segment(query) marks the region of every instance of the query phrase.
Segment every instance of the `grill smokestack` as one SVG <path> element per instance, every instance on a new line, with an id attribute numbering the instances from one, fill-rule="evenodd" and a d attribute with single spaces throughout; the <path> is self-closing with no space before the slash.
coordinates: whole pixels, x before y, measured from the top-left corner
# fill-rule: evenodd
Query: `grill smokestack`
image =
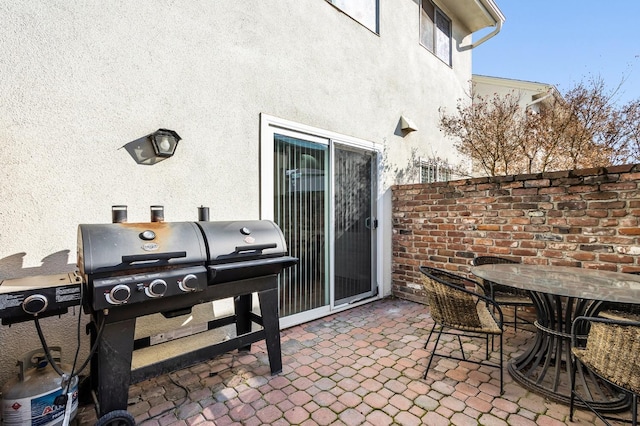
<path id="1" fill-rule="evenodd" d="M 207 207 L 201 206 L 199 207 L 198 208 L 198 220 L 201 221 L 209 221 L 209 208 Z"/>
<path id="2" fill-rule="evenodd" d="M 126 223 L 127 221 L 127 206 L 125 205 L 115 205 L 113 206 L 112 207 L 112 223 Z"/>
<path id="3" fill-rule="evenodd" d="M 154 205 L 150 207 L 151 218 L 151 222 L 164 222 L 164 206 L 158 205 Z"/>

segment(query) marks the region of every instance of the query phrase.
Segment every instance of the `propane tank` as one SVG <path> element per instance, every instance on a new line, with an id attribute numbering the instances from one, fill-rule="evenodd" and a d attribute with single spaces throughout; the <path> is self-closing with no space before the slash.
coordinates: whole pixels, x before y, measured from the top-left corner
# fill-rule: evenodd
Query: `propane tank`
<path id="1" fill-rule="evenodd" d="M 3 424 L 7 426 L 12 425 L 21 426 L 26 425 L 55 426 L 62 425 L 67 405 L 56 405 L 55 400 L 66 391 L 69 379 L 67 373 L 62 378 L 47 361 L 43 349 L 36 349 L 26 354 L 17 363 L 19 370 L 18 376 L 6 383 L 2 390 L 2 410 Z M 69 420 L 73 419 L 77 413 L 78 403 L 78 376 L 71 378 L 69 389 L 71 404 L 71 412 Z M 64 373 L 71 369 L 61 364 L 61 352 L 60 347 L 50 347 L 51 357 Z"/>

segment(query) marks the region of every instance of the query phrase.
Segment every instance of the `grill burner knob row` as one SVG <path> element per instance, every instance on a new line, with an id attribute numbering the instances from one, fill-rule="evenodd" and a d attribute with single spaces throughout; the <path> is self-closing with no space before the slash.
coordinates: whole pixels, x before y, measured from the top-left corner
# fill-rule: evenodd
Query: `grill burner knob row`
<path id="1" fill-rule="evenodd" d="M 188 274 L 182 279 L 183 280 L 178 282 L 178 285 L 181 290 L 185 292 L 190 292 L 195 291 L 199 288 L 197 286 L 198 282 L 198 278 L 196 275 L 192 274 Z"/>
<path id="2" fill-rule="evenodd" d="M 145 292 L 148 297 L 160 297 L 164 295 L 167 290 L 167 284 L 164 280 L 160 279 L 155 279 L 145 288 Z"/>
<path id="3" fill-rule="evenodd" d="M 22 303 L 22 309 L 27 313 L 32 315 L 36 315 L 46 309 L 48 305 L 48 299 L 44 295 L 40 294 L 35 294 L 27 297 Z"/>
<path id="4" fill-rule="evenodd" d="M 130 288 L 126 285 L 122 284 L 117 284 L 106 296 L 107 301 L 111 304 L 117 305 L 125 303 L 129 298 L 131 294 Z"/>

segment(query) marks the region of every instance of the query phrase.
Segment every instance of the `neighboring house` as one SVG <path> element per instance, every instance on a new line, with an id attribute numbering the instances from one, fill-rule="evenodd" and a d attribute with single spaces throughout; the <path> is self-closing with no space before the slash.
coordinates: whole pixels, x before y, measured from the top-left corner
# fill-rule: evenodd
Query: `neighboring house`
<path id="1" fill-rule="evenodd" d="M 494 96 L 502 96 L 511 95 L 519 98 L 519 103 L 523 110 L 528 109 L 535 112 L 539 112 L 540 107 L 543 103 L 551 107 L 555 100 L 562 98 L 554 85 L 536 82 L 479 75 L 474 74 L 472 77 L 472 88 L 474 96 L 478 95 L 488 100 Z"/>
<path id="2" fill-rule="evenodd" d="M 539 114 L 541 107 L 553 108 L 557 101 L 562 99 L 562 95 L 557 90 L 554 85 L 543 83 L 512 79 L 479 75 L 474 74 L 472 77 L 472 102 L 488 102 L 497 97 L 499 98 L 510 97 L 510 100 L 517 100 L 520 112 L 521 110 L 524 115 L 525 111 Z M 480 165 L 472 161 L 471 166 L 471 175 L 478 177 L 485 173 Z"/>
<path id="3" fill-rule="evenodd" d="M 2 190 L 0 209 L 0 279 L 74 271 L 76 260 L 76 232 L 78 224 L 111 222 L 111 205 L 128 205 L 128 222 L 148 222 L 150 205 L 164 205 L 166 221 L 195 221 L 199 205 L 210 207 L 210 220 L 273 219 L 284 229 L 292 255 L 300 257 L 300 264 L 283 274 L 280 288 L 282 325 L 286 327 L 391 293 L 391 184 L 406 182 L 406 168 L 415 168 L 415 158 L 440 157 L 453 162 L 457 155 L 438 130 L 438 107 L 453 109 L 470 81 L 472 48 L 497 33 L 505 19 L 493 0 L 406 0 L 384 1 L 270 0 L 264 1 L 20 2 L 0 0 L 4 24 L 0 29 L 0 171 Z M 32 323 L 0 328 L 0 381 L 5 382 L 21 354 L 40 346 Z M 67 315 L 42 320 L 50 344 L 63 345 L 66 360 L 74 353 L 77 316 Z M 176 131 L 182 138 L 173 157 L 158 161 L 144 155 L 149 149 L 146 136 L 160 127 Z M 473 44 L 472 33 L 490 26 L 496 29 Z"/>

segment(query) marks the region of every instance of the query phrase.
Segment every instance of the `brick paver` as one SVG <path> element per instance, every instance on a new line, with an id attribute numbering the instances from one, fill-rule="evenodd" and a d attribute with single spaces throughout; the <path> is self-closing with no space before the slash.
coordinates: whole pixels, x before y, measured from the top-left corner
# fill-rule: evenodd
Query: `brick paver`
<path id="1" fill-rule="evenodd" d="M 130 389 L 128 410 L 140 425 L 217 425 L 346 425 L 350 426 L 365 425 L 494 425 L 551 426 L 601 423 L 588 411 L 577 410 L 574 423 L 568 421 L 568 406 L 552 402 L 521 387 L 505 372 L 505 393 L 499 396 L 499 377 L 496 370 L 465 362 L 436 358 L 426 380 L 423 376 L 432 345 L 424 349 L 424 343 L 432 324 L 427 307 L 410 301 L 388 298 L 282 331 L 283 373 L 270 376 L 264 341 L 253 344 L 250 352 L 232 352 L 198 365 L 132 385 Z M 507 328 L 505 335 L 505 360 L 522 352 L 521 347 L 534 335 L 530 332 Z M 75 426 L 94 425 L 96 418 L 93 405 L 80 406 Z M 480 342 L 464 341 L 465 350 L 484 356 L 484 347 Z M 460 350 L 456 341 L 451 338 L 445 342 L 448 351 Z"/>

